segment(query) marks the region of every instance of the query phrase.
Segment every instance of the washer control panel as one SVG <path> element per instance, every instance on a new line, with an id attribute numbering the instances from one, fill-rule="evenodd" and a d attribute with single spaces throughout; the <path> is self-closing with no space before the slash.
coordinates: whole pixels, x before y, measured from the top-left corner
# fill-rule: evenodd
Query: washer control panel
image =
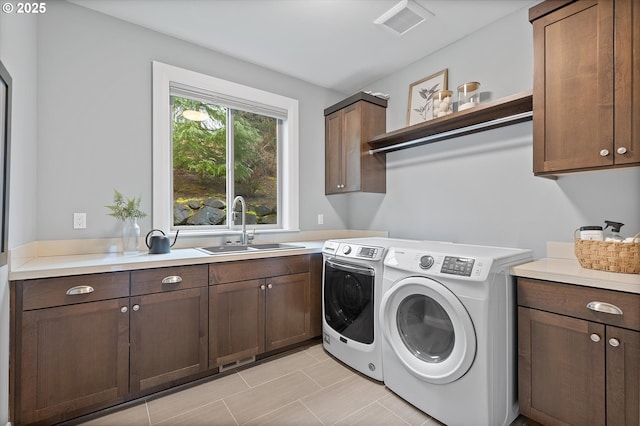
<path id="1" fill-rule="evenodd" d="M 384 262 L 385 266 L 402 270 L 413 273 L 436 277 L 448 277 L 466 281 L 482 281 L 487 278 L 493 263 L 492 259 L 481 256 L 476 256 L 471 253 L 450 253 L 407 248 L 389 248 Z"/>
<path id="2" fill-rule="evenodd" d="M 326 241 L 323 247 L 323 252 L 325 253 L 334 255 L 338 257 L 378 261 L 382 260 L 385 253 L 385 249 L 381 247 L 362 245 L 349 243 L 330 241 Z"/>
<path id="3" fill-rule="evenodd" d="M 449 256 L 445 256 L 440 272 L 450 274 L 470 277 L 472 273 L 475 260 L 476 259 L 470 258 Z"/>

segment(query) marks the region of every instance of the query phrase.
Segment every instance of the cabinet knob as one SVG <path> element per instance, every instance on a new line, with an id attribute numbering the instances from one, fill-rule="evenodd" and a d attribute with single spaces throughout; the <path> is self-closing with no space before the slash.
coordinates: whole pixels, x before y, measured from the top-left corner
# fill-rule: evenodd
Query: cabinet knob
<path id="1" fill-rule="evenodd" d="M 267 287 L 269 288 L 267 289 L 272 289 L 273 287 L 274 286 L 270 283 L 270 285 L 269 283 Z"/>
<path id="2" fill-rule="evenodd" d="M 620 344 L 619 340 L 615 338 L 611 338 L 610 340 L 609 338 L 609 344 L 613 347 L 618 347 Z"/>
<path id="3" fill-rule="evenodd" d="M 595 333 L 594 333 L 590 335 L 591 340 L 594 342 L 599 342 L 601 339 L 599 335 Z"/>
<path id="4" fill-rule="evenodd" d="M 123 306 L 122 308 L 121 306 L 121 311 L 122 313 L 126 313 L 128 310 L 129 309 L 125 306 Z"/>
<path id="5" fill-rule="evenodd" d="M 266 288 L 266 287 L 264 284 L 260 286 L 261 291 L 262 290 L 265 290 Z"/>
<path id="6" fill-rule="evenodd" d="M 619 147 L 616 152 L 621 155 L 626 153 L 627 151 L 628 150 L 624 147 Z"/>
<path id="7" fill-rule="evenodd" d="M 136 305 L 133 305 L 132 309 L 134 310 L 132 311 L 139 311 L 140 307 L 138 304 L 134 304 Z"/>
<path id="8" fill-rule="evenodd" d="M 599 156 L 605 157 L 609 155 L 609 150 L 605 149 L 602 149 L 599 154 L 601 155 Z"/>

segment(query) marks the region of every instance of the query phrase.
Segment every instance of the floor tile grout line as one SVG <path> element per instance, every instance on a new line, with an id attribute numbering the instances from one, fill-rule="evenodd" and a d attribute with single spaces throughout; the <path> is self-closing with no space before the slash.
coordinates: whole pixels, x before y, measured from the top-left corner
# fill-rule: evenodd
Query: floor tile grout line
<path id="1" fill-rule="evenodd" d="M 262 386 L 266 384 L 271 383 L 275 381 L 291 375 L 301 371 L 301 369 L 296 369 L 298 370 L 293 370 L 286 373 L 282 375 L 268 380 L 260 383 L 254 386 L 251 386 L 245 381 L 249 387 L 249 389 L 254 389 L 260 386 Z"/>
<path id="2" fill-rule="evenodd" d="M 153 425 L 162 424 L 168 421 L 179 417 L 192 412 L 208 406 L 213 404 L 217 402 L 225 402 L 221 399 L 217 399 L 217 400 L 212 401 L 187 410 L 166 418 L 161 421 L 154 423 L 150 423 Z"/>
<path id="3" fill-rule="evenodd" d="M 236 426 L 237 426 L 240 424 L 239 422 L 228 405 L 227 404 L 223 397 L 221 400 L 227 410 L 233 419 L 235 423 Z"/>
<path id="4" fill-rule="evenodd" d="M 152 425 L 151 420 L 150 410 L 149 409 L 148 402 L 145 398 L 144 402 L 147 415 L 148 425 L 150 426 Z"/>
<path id="5" fill-rule="evenodd" d="M 335 382 L 325 387 L 320 386 L 320 389 L 317 390 L 304 396 L 303 398 L 306 398 L 314 395 L 325 390 L 337 385 L 338 384 L 350 379 L 351 378 L 355 377 L 355 374 L 349 376 Z M 304 373 L 302 374 L 307 374 L 305 373 Z"/>
<path id="6" fill-rule="evenodd" d="M 308 410 L 321 424 L 326 426 L 326 423 L 316 415 L 316 413 L 303 402 L 302 399 L 299 399 L 300 404 Z"/>
<path id="7" fill-rule="evenodd" d="M 383 404 L 382 404 L 378 401 L 381 399 L 379 399 L 374 402 L 377 404 L 385 410 L 392 414 L 394 416 L 400 419 L 400 420 L 408 425 L 412 425 L 408 421 L 390 409 Z M 427 419 L 428 420 L 431 418 Z"/>
<path id="8" fill-rule="evenodd" d="M 294 404 L 300 400 L 294 400 L 271 410 L 251 419 L 250 419 L 243 423 L 243 425 L 252 423 L 253 422 L 260 419 L 287 407 Z"/>
<path id="9" fill-rule="evenodd" d="M 354 415 L 355 415 L 370 406 L 376 403 L 376 401 L 373 401 L 361 407 L 355 411 L 351 413 L 344 415 L 336 420 L 336 421 L 331 424 L 334 425 Z"/>
<path id="10" fill-rule="evenodd" d="M 152 426 L 180 416 L 220 401 L 226 404 L 223 399 L 226 398 L 231 397 L 247 390 L 252 389 L 247 382 L 243 380 L 247 387 L 247 388 L 225 396 L 207 402 L 201 405 L 186 410 L 174 415 L 167 417 L 162 420 L 158 422 L 153 423 L 151 419 L 150 411 L 148 405 L 149 399 L 145 400 L 145 404 L 147 407 L 147 412 L 149 420 L 149 424 Z M 233 377 L 233 374 L 238 374 L 242 381 L 242 378 L 237 371 L 232 374 L 223 377 L 215 378 L 212 380 L 189 389 L 193 389 L 208 383 L 209 383 L 229 377 Z M 179 392 L 166 396 L 176 395 L 181 394 Z M 156 400 L 162 399 L 161 397 Z"/>
<path id="11" fill-rule="evenodd" d="M 314 384 L 318 385 L 320 389 L 324 389 L 324 387 L 319 383 L 311 377 L 311 376 L 301 369 L 297 371 L 299 371 L 312 381 Z"/>
<path id="12" fill-rule="evenodd" d="M 279 376 L 271 378 L 270 379 L 252 386 L 248 383 L 246 379 L 242 375 L 242 371 L 248 371 L 259 368 L 259 367 L 269 365 L 270 362 L 274 362 L 285 358 L 287 357 L 280 358 L 256 365 L 241 371 L 236 371 L 249 388 L 254 388 L 273 381 L 287 376 L 298 371 L 302 371 L 302 369 L 319 364 L 320 362 L 314 357 L 309 354 L 306 354 L 312 357 L 316 361 L 313 363 L 297 369 L 289 371 Z M 290 355 L 292 355 L 304 352 L 305 351 L 300 351 Z"/>

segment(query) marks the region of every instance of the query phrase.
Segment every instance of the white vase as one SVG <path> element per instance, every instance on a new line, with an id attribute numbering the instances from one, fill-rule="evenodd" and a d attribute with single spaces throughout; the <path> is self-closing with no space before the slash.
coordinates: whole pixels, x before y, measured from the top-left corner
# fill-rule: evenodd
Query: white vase
<path id="1" fill-rule="evenodd" d="M 126 220 L 123 223 L 123 233 L 122 238 L 124 255 L 134 255 L 138 254 L 139 250 L 139 246 L 140 228 L 137 222 L 137 217 L 132 219 Z"/>

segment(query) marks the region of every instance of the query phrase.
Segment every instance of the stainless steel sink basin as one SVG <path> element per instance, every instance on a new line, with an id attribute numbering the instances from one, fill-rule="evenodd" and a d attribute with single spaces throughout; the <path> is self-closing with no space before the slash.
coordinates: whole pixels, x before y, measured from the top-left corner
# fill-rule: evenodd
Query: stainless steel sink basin
<path id="1" fill-rule="evenodd" d="M 302 248 L 302 246 L 293 245 L 289 244 L 275 243 L 264 243 L 262 244 L 250 244 L 248 247 L 253 250 L 268 250 L 285 249 Z"/>
<path id="2" fill-rule="evenodd" d="M 248 251 L 248 246 L 238 245 L 221 245 L 219 246 L 214 246 L 201 248 L 199 249 L 209 254 L 220 254 L 234 252 Z"/>
<path id="3" fill-rule="evenodd" d="M 302 248 L 302 246 L 278 243 L 264 243 L 262 244 L 238 245 L 231 244 L 199 248 L 199 250 L 203 251 L 208 254 L 221 254 L 237 252 L 258 251 L 280 250 L 287 249 Z"/>

